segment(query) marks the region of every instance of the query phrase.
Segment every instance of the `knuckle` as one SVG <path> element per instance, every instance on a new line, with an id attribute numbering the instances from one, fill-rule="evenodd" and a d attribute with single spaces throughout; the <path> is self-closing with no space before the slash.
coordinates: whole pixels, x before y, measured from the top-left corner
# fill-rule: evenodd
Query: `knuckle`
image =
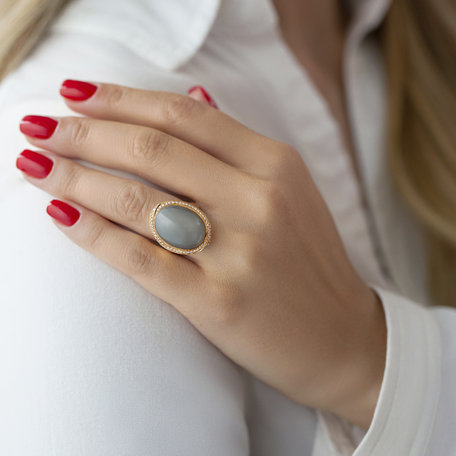
<path id="1" fill-rule="evenodd" d="M 149 166 L 152 162 L 155 165 L 160 162 L 167 152 L 170 138 L 169 136 L 163 133 L 159 132 L 144 130 L 136 134 L 131 143 L 130 150 L 130 154 L 133 161 L 146 162 Z"/>
<path id="2" fill-rule="evenodd" d="M 80 118 L 75 118 L 72 122 L 70 131 L 69 142 L 73 148 L 79 148 L 86 143 L 90 133 L 89 120 Z"/>
<path id="3" fill-rule="evenodd" d="M 286 143 L 279 143 L 277 147 L 277 150 L 280 157 L 286 162 L 291 159 L 296 157 L 300 157 L 300 156 L 296 149 L 290 145 Z"/>
<path id="4" fill-rule="evenodd" d="M 293 169 L 296 165 L 296 161 L 297 159 L 301 160 L 299 153 L 293 148 L 287 144 L 281 143 L 275 145 L 274 155 L 270 162 L 271 166 L 271 177 L 279 177 L 286 173 L 291 169 Z"/>
<path id="5" fill-rule="evenodd" d="M 238 322 L 241 317 L 241 303 L 242 303 L 239 290 L 233 286 L 217 284 L 216 297 L 213 301 L 211 316 L 212 324 L 219 326 L 233 326 Z"/>
<path id="6" fill-rule="evenodd" d="M 118 85 L 105 85 L 104 88 L 104 96 L 105 102 L 108 108 L 114 110 L 118 109 L 119 105 L 122 104 L 125 92 L 124 88 Z"/>
<path id="7" fill-rule="evenodd" d="M 168 96 L 164 102 L 163 109 L 163 115 L 166 122 L 170 124 L 180 124 L 188 119 L 195 114 L 195 111 L 204 105 L 189 97 L 185 96 L 172 94 Z"/>
<path id="8" fill-rule="evenodd" d="M 130 222 L 136 222 L 145 219 L 149 196 L 147 189 L 142 184 L 129 182 L 123 185 L 114 199 L 114 211 L 123 219 Z"/>
<path id="9" fill-rule="evenodd" d="M 70 161 L 66 161 L 61 163 L 66 163 L 66 165 L 61 168 L 62 172 L 63 178 L 60 183 L 59 187 L 59 192 L 65 197 L 70 197 L 78 193 L 78 187 L 81 180 L 81 168 Z"/>
<path id="10" fill-rule="evenodd" d="M 94 224 L 86 233 L 85 245 L 88 250 L 92 252 L 96 252 L 98 250 L 103 250 L 100 246 L 103 242 L 105 232 L 104 228 L 102 224 Z"/>
<path id="11" fill-rule="evenodd" d="M 155 258 L 151 251 L 149 246 L 143 241 L 135 240 L 128 244 L 127 245 L 125 250 L 123 259 L 128 273 L 135 276 L 148 274 L 154 269 Z"/>
<path id="12" fill-rule="evenodd" d="M 265 224 L 271 222 L 284 213 L 290 201 L 285 189 L 281 182 L 277 180 L 270 180 L 266 181 L 262 181 L 256 185 L 256 188 L 253 193 L 253 205 L 252 212 L 256 217 L 260 224 Z"/>
<path id="13" fill-rule="evenodd" d="M 232 258 L 232 274 L 237 280 L 237 285 L 241 284 L 247 279 L 258 276 L 264 268 L 264 265 L 271 262 L 270 244 L 272 237 L 267 234 L 258 235 L 258 231 L 263 231 L 265 227 L 261 226 L 254 232 L 248 233 L 244 233 L 238 241 L 238 245 L 242 246 Z"/>
<path id="14" fill-rule="evenodd" d="M 265 250 L 264 245 L 257 241 L 257 236 L 251 236 L 248 241 L 243 243 L 243 247 L 242 252 L 240 252 L 237 258 L 237 269 L 239 274 L 243 277 L 249 277 L 253 274 L 257 273 L 261 267 L 261 266 L 265 264 Z"/>

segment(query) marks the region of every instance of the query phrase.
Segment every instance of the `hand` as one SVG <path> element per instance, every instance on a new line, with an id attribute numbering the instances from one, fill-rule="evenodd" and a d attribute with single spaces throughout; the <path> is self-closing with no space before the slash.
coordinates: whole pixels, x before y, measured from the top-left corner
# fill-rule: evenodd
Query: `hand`
<path id="1" fill-rule="evenodd" d="M 370 424 L 380 389 L 385 364 L 386 330 L 382 306 L 374 292 L 360 279 L 351 266 L 332 218 L 298 152 L 287 145 L 257 134 L 211 106 L 184 96 L 171 93 L 137 90 L 109 84 L 98 84 L 88 90 L 86 96 L 65 100 L 71 109 L 89 117 L 37 118 L 22 122 L 21 129 L 31 144 L 45 151 L 42 158 L 29 152 L 20 155 L 17 164 L 29 182 L 70 204 L 75 210 L 68 212 L 66 221 L 56 224 L 69 238 L 101 259 L 129 276 L 151 293 L 172 305 L 227 356 L 265 382 L 299 403 L 331 411 L 364 428 Z M 157 202 L 187 198 L 204 211 L 212 224 L 213 240 L 204 250 L 193 255 L 176 255 L 152 242 L 147 218 Z M 85 167 L 75 162 L 74 157 L 108 168 L 124 170 L 146 179 L 163 190 L 129 179 Z M 55 215 L 60 210 L 54 205 L 49 212 Z"/>

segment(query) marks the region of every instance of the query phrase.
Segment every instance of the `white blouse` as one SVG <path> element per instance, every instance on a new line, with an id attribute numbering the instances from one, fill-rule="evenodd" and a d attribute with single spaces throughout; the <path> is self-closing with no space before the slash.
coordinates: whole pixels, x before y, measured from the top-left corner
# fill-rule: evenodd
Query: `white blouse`
<path id="1" fill-rule="evenodd" d="M 345 54 L 346 93 L 362 183 L 358 183 L 338 128 L 325 102 L 279 34 L 277 15 L 270 0 L 74 0 L 25 62 L 0 85 L 0 136 L 3 148 L 0 158 L 0 252 L 0 363 L 0 454 L 15 456 L 83 455 L 112 456 L 143 455 L 336 456 L 440 456 L 456 454 L 456 394 L 456 310 L 442 307 L 428 307 L 425 279 L 426 256 L 419 226 L 392 188 L 385 161 L 384 142 L 385 75 L 376 39 L 371 33 L 383 19 L 390 0 L 351 0 L 352 18 Z M 185 93 L 195 83 L 205 86 L 221 109 L 257 131 L 292 145 L 300 152 L 333 215 L 350 258 L 361 277 L 380 293 L 387 322 L 386 368 L 373 420 L 367 432 L 331 413 L 300 406 L 244 371 L 223 355 L 169 305 L 151 295 L 127 277 L 77 247 L 52 225 L 44 209 L 51 197 L 27 183 L 13 165 L 17 154 L 28 145 L 17 129 L 21 117 L 27 114 L 74 115 L 58 96 L 59 85 L 64 78 L 111 82 L 141 88 Z M 120 175 L 141 179 L 118 170 L 105 170 Z"/>

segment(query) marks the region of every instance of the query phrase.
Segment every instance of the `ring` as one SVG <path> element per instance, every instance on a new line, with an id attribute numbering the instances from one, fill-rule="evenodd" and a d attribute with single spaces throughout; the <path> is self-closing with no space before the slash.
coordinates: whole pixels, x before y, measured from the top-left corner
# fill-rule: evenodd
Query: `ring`
<path id="1" fill-rule="evenodd" d="M 199 252 L 205 248 L 209 243 L 211 239 L 211 225 L 207 217 L 203 211 L 197 207 L 189 203 L 180 201 L 167 201 L 156 204 L 150 214 L 150 218 L 149 222 L 153 237 L 162 247 L 174 253 L 181 254 L 191 254 Z"/>

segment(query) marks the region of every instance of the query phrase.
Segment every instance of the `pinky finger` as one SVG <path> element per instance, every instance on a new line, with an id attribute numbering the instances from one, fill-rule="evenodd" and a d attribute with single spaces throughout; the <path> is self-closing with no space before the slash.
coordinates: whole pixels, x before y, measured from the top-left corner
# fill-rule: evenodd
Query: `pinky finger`
<path id="1" fill-rule="evenodd" d="M 152 294 L 176 307 L 185 317 L 191 309 L 192 302 L 198 302 L 201 296 L 194 296 L 196 292 L 195 283 L 202 283 L 202 270 L 197 264 L 182 256 L 173 254 L 140 235 L 122 228 L 94 212 L 73 203 L 69 204 L 59 200 L 52 200 L 47 208 L 47 212 L 55 221 L 56 226 L 74 242 L 106 263 L 126 274 Z"/>

